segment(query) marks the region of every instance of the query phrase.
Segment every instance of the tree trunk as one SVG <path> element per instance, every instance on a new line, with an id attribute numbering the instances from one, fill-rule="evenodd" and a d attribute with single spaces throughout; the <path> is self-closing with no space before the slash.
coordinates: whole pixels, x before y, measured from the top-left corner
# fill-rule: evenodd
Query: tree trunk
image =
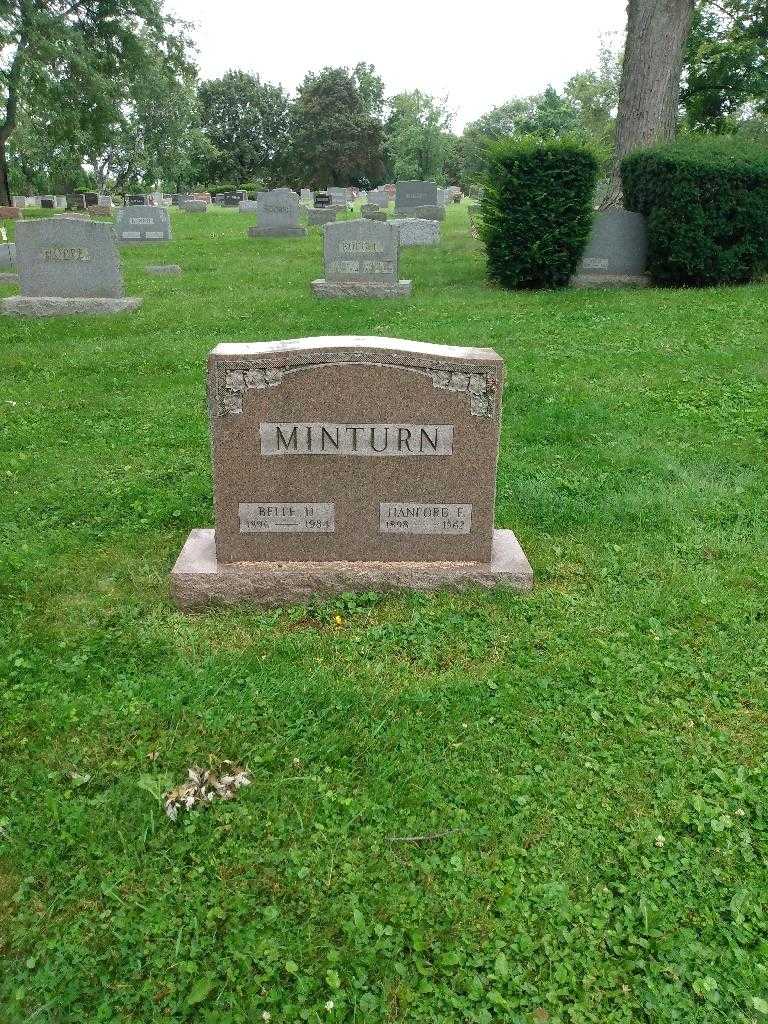
<path id="1" fill-rule="evenodd" d="M 8 170 L 6 155 L 6 139 L 0 134 L 0 206 L 11 206 L 11 200 Z"/>
<path id="2" fill-rule="evenodd" d="M 622 159 L 636 149 L 673 138 L 676 130 L 683 54 L 690 30 L 694 0 L 628 0 L 627 36 L 619 91 L 616 144 L 608 191 L 600 209 L 622 208 L 623 202 L 620 169 Z"/>

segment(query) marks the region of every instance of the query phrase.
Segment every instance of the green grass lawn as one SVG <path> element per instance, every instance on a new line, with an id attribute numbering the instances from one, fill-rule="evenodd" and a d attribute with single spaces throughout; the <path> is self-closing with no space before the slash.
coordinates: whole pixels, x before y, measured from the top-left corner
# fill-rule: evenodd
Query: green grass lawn
<path id="1" fill-rule="evenodd" d="M 414 280 L 410 301 L 317 301 L 308 283 L 322 274 L 322 239 L 247 239 L 254 217 L 226 211 L 174 216 L 174 242 L 123 249 L 126 294 L 145 296 L 142 310 L 122 317 L 0 321 L 3 461 L 2 669 L 0 702 L 0 1023 L 35 1024 L 335 1022 L 747 1022 L 768 1020 L 768 808 L 766 798 L 768 634 L 768 286 L 692 291 L 505 293 L 484 284 L 482 250 L 467 232 L 466 208 L 450 208 L 440 248 L 404 250 L 400 275 Z M 269 613 L 244 608 L 185 617 L 168 602 L 168 574 L 190 528 L 213 525 L 203 360 L 217 342 L 365 333 L 498 349 L 507 364 L 496 525 L 515 530 L 537 574 L 534 592 L 356 598 Z M 254 783 L 229 802 L 167 820 L 157 795 L 212 757 L 249 765 Z M 161 261 L 182 264 L 181 278 L 150 278 L 142 267 Z"/>

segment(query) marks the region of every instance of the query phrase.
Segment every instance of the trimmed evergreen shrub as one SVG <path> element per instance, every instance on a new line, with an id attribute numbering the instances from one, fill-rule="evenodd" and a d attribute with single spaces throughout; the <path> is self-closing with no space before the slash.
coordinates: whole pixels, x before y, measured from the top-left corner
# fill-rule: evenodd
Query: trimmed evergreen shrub
<path id="1" fill-rule="evenodd" d="M 479 234 L 486 247 L 488 278 L 507 288 L 528 289 L 566 286 L 576 269 L 590 231 L 592 219 L 592 201 L 597 175 L 597 160 L 590 150 L 581 144 L 569 141 L 544 142 L 531 138 L 519 140 L 503 140 L 489 146 L 489 165 L 480 202 Z"/>
<path id="2" fill-rule="evenodd" d="M 622 161 L 622 179 L 626 208 L 647 215 L 649 240 L 648 271 L 655 283 L 663 285 L 710 285 L 748 282 L 768 268 L 768 146 L 729 137 L 691 138 L 635 152 Z"/>

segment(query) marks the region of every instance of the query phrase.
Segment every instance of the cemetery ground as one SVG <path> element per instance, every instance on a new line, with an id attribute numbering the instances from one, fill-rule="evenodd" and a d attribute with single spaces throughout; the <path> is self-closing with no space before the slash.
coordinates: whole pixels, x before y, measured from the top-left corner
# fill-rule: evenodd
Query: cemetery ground
<path id="1" fill-rule="evenodd" d="M 681 291 L 505 293 L 484 284 L 482 250 L 468 234 L 466 208 L 449 208 L 440 247 L 402 251 L 401 276 L 414 282 L 410 300 L 317 301 L 308 284 L 322 274 L 322 238 L 248 239 L 253 218 L 226 210 L 174 215 L 174 242 L 122 249 L 127 294 L 145 296 L 141 310 L 121 317 L 0 322 L 4 475 L 0 855 L 0 1021 L 7 1022 L 201 1021 L 216 1024 L 269 1021 L 746 1022 L 768 1019 L 766 728 L 768 473 L 767 286 Z M 214 522 L 203 364 L 214 343 L 322 335 L 369 334 L 495 348 L 507 362 L 495 522 L 518 535 L 537 575 L 534 592 L 346 597 L 267 613 L 243 607 L 191 616 L 176 612 L 168 598 L 168 573 L 190 529 Z M 249 768 L 253 781 L 231 800 L 167 819 L 158 797 L 194 766 L 228 758 Z M 142 268 L 162 261 L 182 264 L 181 277 L 151 277 Z"/>

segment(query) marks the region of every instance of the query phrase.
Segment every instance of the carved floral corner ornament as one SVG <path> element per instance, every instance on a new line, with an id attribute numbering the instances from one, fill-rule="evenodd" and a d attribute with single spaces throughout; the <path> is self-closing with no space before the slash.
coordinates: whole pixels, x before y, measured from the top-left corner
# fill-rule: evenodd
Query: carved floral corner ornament
<path id="1" fill-rule="evenodd" d="M 241 414 L 243 410 L 243 395 L 248 390 L 258 390 L 278 386 L 284 376 L 328 365 L 359 365 L 358 360 L 345 360 L 344 363 L 332 362 L 314 363 L 285 368 L 251 368 L 230 366 L 221 360 L 217 365 L 216 379 L 217 385 L 217 406 L 219 414 L 224 416 Z M 499 382 L 495 374 L 456 371 L 439 368 L 426 368 L 396 364 L 366 364 L 413 372 L 430 377 L 435 388 L 468 395 L 470 400 L 470 411 L 473 416 L 489 417 L 493 415 Z"/>

